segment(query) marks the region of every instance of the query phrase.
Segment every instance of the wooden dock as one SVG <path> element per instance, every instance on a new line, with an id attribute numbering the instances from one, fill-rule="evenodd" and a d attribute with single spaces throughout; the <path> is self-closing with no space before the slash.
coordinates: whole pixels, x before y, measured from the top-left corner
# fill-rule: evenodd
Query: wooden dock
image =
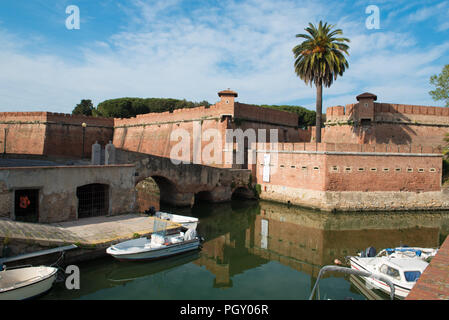
<path id="1" fill-rule="evenodd" d="M 433 258 L 431 262 L 419 279 L 405 300 L 449 300 L 449 236 L 448 236 L 438 251 L 437 255 Z"/>

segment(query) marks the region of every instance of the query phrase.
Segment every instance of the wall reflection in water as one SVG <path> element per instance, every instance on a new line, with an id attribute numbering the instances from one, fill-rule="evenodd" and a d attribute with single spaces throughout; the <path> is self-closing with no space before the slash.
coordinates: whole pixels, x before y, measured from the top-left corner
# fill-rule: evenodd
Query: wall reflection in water
<path id="1" fill-rule="evenodd" d="M 119 262 L 110 257 L 81 264 L 81 290 L 66 290 L 63 284 L 58 284 L 44 299 L 234 299 L 307 299 L 320 269 L 323 265 L 332 264 L 335 258 L 342 260 L 348 255 L 352 255 L 369 246 L 379 249 L 404 244 L 411 246 L 438 247 L 449 233 L 449 213 L 441 212 L 424 213 L 420 212 L 395 213 L 324 213 L 267 202 L 245 201 L 236 201 L 222 205 L 198 204 L 191 209 L 161 208 L 167 211 L 199 217 L 198 231 L 206 240 L 201 251 L 152 262 L 134 263 Z M 359 299 L 363 297 L 343 274 L 326 274 L 323 284 L 339 300 L 349 296 Z"/>
<path id="2" fill-rule="evenodd" d="M 308 274 L 314 279 L 322 266 L 333 263 L 336 258 L 344 261 L 344 256 L 353 255 L 370 246 L 379 249 L 401 245 L 424 247 L 438 247 L 449 233 L 449 212 L 434 212 L 424 213 L 420 212 L 352 213 L 326 213 L 269 202 L 235 203 L 211 207 L 203 205 L 193 209 L 192 214 L 200 217 L 199 232 L 205 236 L 207 240 L 201 253 L 201 258 L 194 262 L 205 267 L 216 276 L 214 286 L 227 287 L 232 286 L 232 277 L 270 261 L 277 261 L 283 265 Z"/>

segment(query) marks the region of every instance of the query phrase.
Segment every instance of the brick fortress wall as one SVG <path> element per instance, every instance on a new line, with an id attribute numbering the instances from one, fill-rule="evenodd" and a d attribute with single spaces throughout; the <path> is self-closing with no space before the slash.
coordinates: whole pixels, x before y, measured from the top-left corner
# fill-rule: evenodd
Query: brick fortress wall
<path id="1" fill-rule="evenodd" d="M 97 141 L 101 144 L 105 144 L 112 140 L 113 134 L 113 118 L 99 118 L 58 113 L 42 112 L 2 112 L 0 115 L 0 153 L 11 154 L 24 154 L 48 156 L 79 157 L 83 156 L 83 137 L 84 139 L 84 157 L 90 157 L 91 151 L 91 145 Z M 87 123 L 83 131 L 82 123 Z"/>
<path id="2" fill-rule="evenodd" d="M 259 129 L 266 129 L 265 140 L 269 141 L 270 129 L 278 129 L 277 141 L 306 141 L 310 136 L 310 130 L 303 130 L 298 128 L 298 115 L 290 113 L 241 103 L 233 101 L 237 93 L 225 90 L 219 93 L 221 100 L 211 107 L 200 107 L 188 109 L 179 109 L 172 112 L 154 113 L 149 113 L 126 119 L 114 119 L 114 137 L 113 142 L 116 148 L 120 148 L 125 150 L 150 154 L 169 158 L 172 150 L 181 140 L 170 141 L 170 136 L 175 130 L 182 129 L 190 136 L 190 159 L 184 158 L 179 155 L 172 158 L 193 162 L 194 156 L 193 140 L 195 127 L 199 128 L 200 138 L 208 129 L 217 129 L 221 136 L 221 153 L 218 157 L 221 163 L 201 163 L 221 167 L 237 167 L 225 163 L 225 152 L 234 152 L 237 148 L 235 140 L 233 150 L 226 150 L 225 143 L 226 129 L 240 129 L 244 131 L 248 129 L 254 129 L 258 140 Z M 207 140 L 201 142 L 201 153 L 214 140 Z"/>
<path id="3" fill-rule="evenodd" d="M 443 139 L 445 134 L 449 132 L 449 108 L 439 107 L 382 103 L 377 103 L 373 101 L 377 99 L 376 95 L 366 94 L 357 97 L 358 103 L 341 106 L 336 106 L 327 108 L 326 115 L 326 122 L 322 132 L 322 142 L 345 143 L 358 143 L 363 144 L 380 143 L 407 144 L 440 147 L 445 145 Z"/>
<path id="4" fill-rule="evenodd" d="M 410 150 L 407 146 L 387 145 L 370 145 L 319 143 L 279 143 L 276 150 L 271 144 L 261 144 L 253 145 L 256 150 L 256 163 L 252 168 L 258 183 L 321 191 L 410 191 L 414 192 L 437 191 L 441 190 L 442 158 L 436 149 L 429 147 L 415 147 Z M 270 172 L 270 182 L 263 182 L 264 154 L 271 153 Z"/>

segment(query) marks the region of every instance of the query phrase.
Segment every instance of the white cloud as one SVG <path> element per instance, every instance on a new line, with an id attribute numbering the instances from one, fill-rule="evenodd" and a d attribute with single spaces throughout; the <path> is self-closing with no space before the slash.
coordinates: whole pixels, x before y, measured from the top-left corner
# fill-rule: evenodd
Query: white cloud
<path id="1" fill-rule="evenodd" d="M 178 1 L 150 2 L 136 0 L 133 7 L 121 7 L 129 17 L 129 25 L 123 26 L 122 31 L 106 39 L 100 39 L 80 49 L 81 61 L 73 62 L 55 54 L 33 54 L 25 48 L 25 42 L 4 30 L 0 32 L 0 111 L 21 110 L 42 110 L 68 112 L 83 98 L 92 99 L 95 104 L 106 99 L 128 96 L 185 98 L 196 101 L 205 99 L 211 102 L 218 101 L 217 92 L 228 87 L 239 92 L 239 101 L 250 103 L 284 103 L 297 100 L 314 110 L 315 89 L 305 85 L 294 73 L 292 48 L 300 41 L 293 36 L 302 32 L 309 22 L 315 23 L 322 18 L 338 25 L 351 40 L 350 67 L 343 77 L 338 79 L 331 88 L 325 90 L 325 105 L 354 103 L 356 94 L 367 91 L 378 94 L 383 101 L 399 98 L 398 92 L 391 88 L 401 85 L 409 100 L 430 101 L 427 88 L 429 72 L 435 73 L 437 60 L 448 51 L 448 44 L 428 48 L 410 33 L 396 31 L 380 32 L 366 32 L 364 21 L 345 13 L 345 9 L 324 3 L 283 1 L 220 2 L 221 8 L 198 7 L 189 17 L 179 14 Z"/>

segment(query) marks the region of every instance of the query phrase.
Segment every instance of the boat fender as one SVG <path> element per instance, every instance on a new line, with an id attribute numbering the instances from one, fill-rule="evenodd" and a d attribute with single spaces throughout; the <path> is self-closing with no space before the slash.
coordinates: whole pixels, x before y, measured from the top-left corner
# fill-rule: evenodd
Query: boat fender
<path id="1" fill-rule="evenodd" d="M 366 249 L 365 256 L 368 257 L 375 257 L 376 255 L 376 249 L 373 247 L 369 247 Z"/>

